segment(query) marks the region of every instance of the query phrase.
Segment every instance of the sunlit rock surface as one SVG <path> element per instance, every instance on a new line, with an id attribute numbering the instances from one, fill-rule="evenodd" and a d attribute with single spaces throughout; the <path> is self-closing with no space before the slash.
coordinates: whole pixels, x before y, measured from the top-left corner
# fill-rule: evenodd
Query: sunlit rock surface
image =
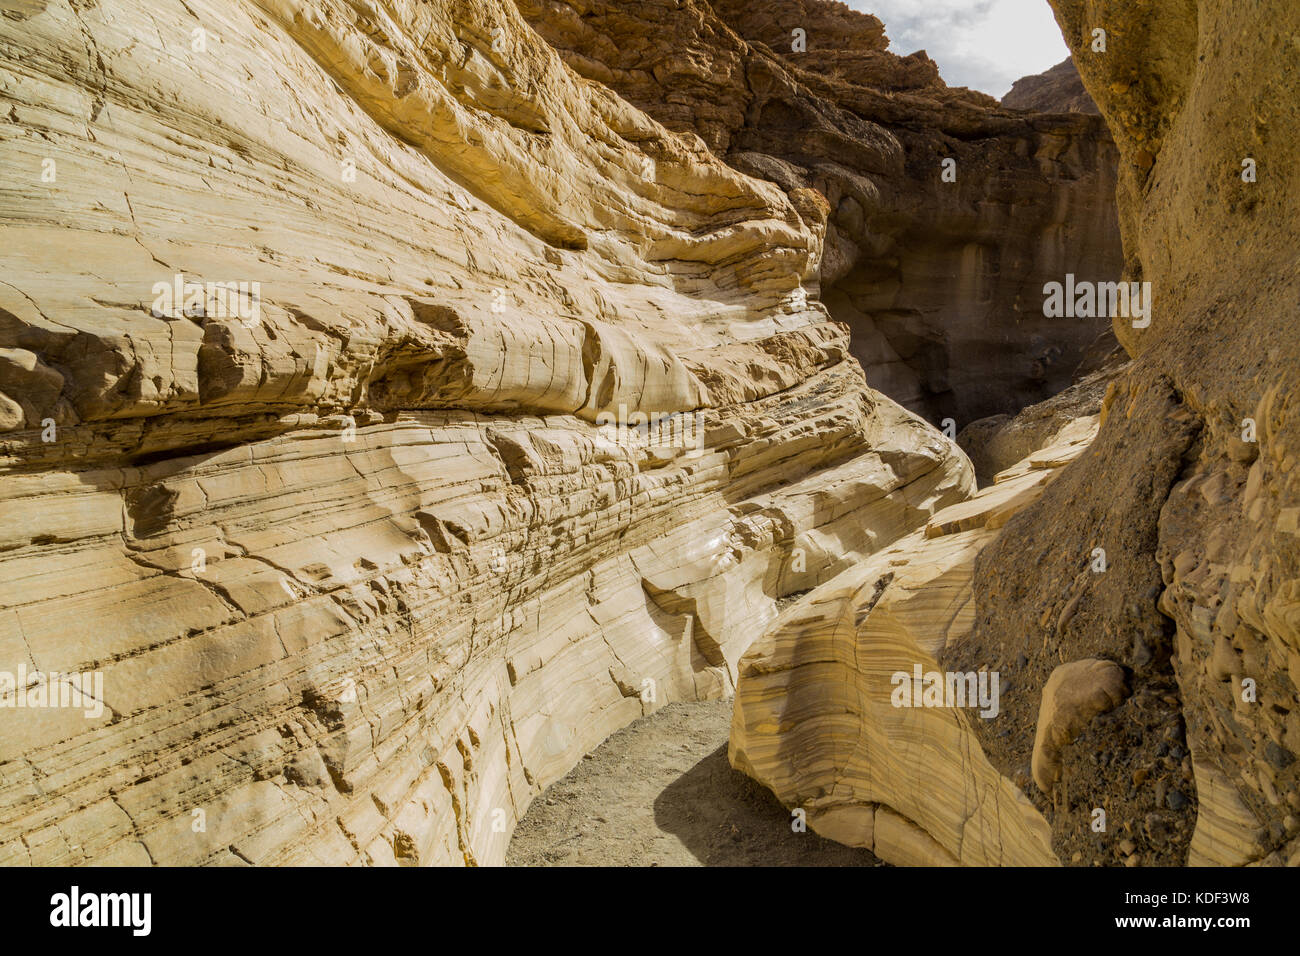
<path id="1" fill-rule="evenodd" d="M 813 587 L 902 536 L 974 490 L 971 466 L 954 444 L 864 382 L 846 330 L 816 301 L 828 207 L 814 192 L 753 179 L 569 68 L 508 2 L 190 0 L 185 5 L 106 0 L 95 5 L 29 4 L 0 18 L 3 277 L 0 307 L 0 671 L 66 684 L 75 706 L 42 707 L 33 689 L 0 688 L 0 732 L 0 863 L 494 864 L 530 799 L 616 728 L 671 701 L 724 694 L 734 685 L 738 655 L 775 616 L 778 598 Z"/>
<path id="2" fill-rule="evenodd" d="M 1042 286 L 1071 274 L 1094 281 L 1117 280 L 1122 264 L 1114 196 L 1117 157 L 1112 139 L 1101 118 L 1057 108 L 1027 113 L 1002 108 L 986 94 L 947 87 L 924 52 L 902 58 L 887 49 L 886 28 L 877 18 L 825 0 L 695 0 L 624 3 L 613 0 L 518 0 L 519 9 L 577 72 L 611 88 L 673 129 L 693 133 L 735 168 L 775 182 L 792 195 L 811 185 L 829 201 L 824 254 L 816 280 L 830 313 L 853 328 L 852 351 L 866 369 L 869 384 L 937 423 L 950 416 L 959 428 L 991 414 L 1012 414 L 1071 385 L 1080 362 L 1108 320 L 1045 318 Z"/>
<path id="3" fill-rule="evenodd" d="M 934 552 L 987 496 L 1011 491 L 1006 478 L 930 520 L 938 538 L 908 537 L 801 599 L 742 661 L 731 756 L 830 837 L 865 845 L 898 862 L 1011 861 L 1011 852 L 1038 852 L 1075 865 L 1300 865 L 1300 456 L 1300 423 L 1293 387 L 1300 347 L 1294 154 L 1300 131 L 1300 81 L 1292 65 L 1300 42 L 1300 9 L 1288 0 L 1264 0 L 1247 14 L 1228 0 L 1156 0 L 1139 8 L 1122 0 L 1051 0 L 1080 74 L 1113 131 L 1120 153 L 1118 195 L 1128 281 L 1150 283 L 1154 306 L 1149 323 L 1116 314 L 1112 327 L 1133 361 L 1105 388 L 1096 440 L 1043 488 L 959 562 L 961 591 L 922 587 L 924 614 L 895 627 L 892 599 L 915 565 L 934 566 L 922 578 L 947 583 Z M 925 652 L 944 673 L 997 670 L 1005 675 L 997 719 L 969 721 L 942 709 L 892 710 L 886 676 Z M 1054 428 L 1067 400 L 1013 419 L 1004 449 L 985 444 L 986 467 L 1017 442 Z M 984 792 L 1017 811 L 992 830 L 980 822 L 973 852 L 964 820 L 981 821 Z M 1062 666 L 1096 669 L 1061 723 Z M 896 846 L 898 816 L 914 825 L 907 850 Z M 890 836 L 875 833 L 884 810 Z"/>
<path id="4" fill-rule="evenodd" d="M 976 557 L 1013 515 L 1038 497 L 1065 465 L 1083 452 L 1097 430 L 1096 416 L 1079 420 L 1049 445 L 999 475 L 996 483 L 967 501 L 939 511 L 925 526 L 810 592 L 787 610 L 742 658 L 729 753 L 732 765 L 768 786 L 786 806 L 804 810 L 809 826 L 827 838 L 870 849 L 887 862 L 905 865 L 1055 865 L 1049 825 L 1012 780 L 987 761 L 972 727 L 984 721 L 997 725 L 1001 662 L 987 659 L 971 669 L 985 674 L 961 685 L 963 698 L 925 697 L 912 675 L 940 674 L 940 655 L 970 638 L 976 610 L 971 587 Z"/>

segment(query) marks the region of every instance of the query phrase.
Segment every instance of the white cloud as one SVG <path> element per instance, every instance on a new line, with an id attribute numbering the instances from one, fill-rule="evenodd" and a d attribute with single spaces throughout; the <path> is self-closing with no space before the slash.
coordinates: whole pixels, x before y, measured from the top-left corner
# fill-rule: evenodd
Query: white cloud
<path id="1" fill-rule="evenodd" d="M 884 22 L 892 51 L 904 56 L 922 48 L 935 60 L 945 81 L 953 86 L 967 86 L 1001 98 L 1020 77 L 1045 71 L 1069 55 L 1047 0 L 847 0 L 851 7 L 876 15 Z"/>

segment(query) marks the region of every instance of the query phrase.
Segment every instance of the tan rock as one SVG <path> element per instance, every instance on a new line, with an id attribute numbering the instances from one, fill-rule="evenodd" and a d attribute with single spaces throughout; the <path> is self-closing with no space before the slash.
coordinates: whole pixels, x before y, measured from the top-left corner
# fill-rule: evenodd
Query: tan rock
<path id="1" fill-rule="evenodd" d="M 1150 790 L 1129 797 L 1133 771 L 1150 765 L 1159 743 L 1190 753 L 1161 764 L 1184 801 L 1151 823 L 1155 838 L 1141 849 L 1146 865 L 1179 865 L 1185 862 L 1259 863 L 1287 859 L 1292 851 L 1284 822 L 1300 792 L 1300 739 L 1295 728 L 1300 551 L 1288 517 L 1300 500 L 1300 421 L 1293 389 L 1300 349 L 1300 276 L 1294 267 L 1294 226 L 1300 213 L 1294 158 L 1300 123 L 1291 105 L 1300 97 L 1291 39 L 1300 32 L 1300 8 L 1288 0 L 1264 0 L 1248 19 L 1228 0 L 1157 0 L 1148 4 L 1050 0 L 1083 79 L 1113 131 L 1120 154 L 1118 198 L 1128 281 L 1149 282 L 1154 305 L 1149 321 L 1119 314 L 1112 326 L 1133 361 L 1103 403 L 1103 426 L 1091 450 L 1009 523 L 1005 536 L 987 548 L 973 586 L 980 612 L 971 653 L 1006 647 L 1024 656 L 1033 681 L 1011 688 L 1003 702 L 1018 727 L 1033 726 L 1036 686 L 1062 661 L 1103 657 L 1131 670 L 1134 699 L 1145 701 L 1144 734 L 1107 741 L 1106 764 L 1079 761 L 1090 803 L 1127 816 L 1142 812 Z M 1012 739 L 982 738 L 989 760 L 1005 774 L 1024 764 L 1024 734 Z M 1078 832 L 1078 818 L 1064 806 L 1043 808 L 1060 843 Z M 1113 863 L 1107 850 L 1081 843 L 1084 865 Z M 1100 547 L 1109 569 L 1093 573 L 1088 556 Z M 1091 49 L 1098 28 L 1110 38 L 1104 55 Z M 1067 628 L 1057 624 L 1073 602 Z"/>
<path id="2" fill-rule="evenodd" d="M 1043 865 L 1056 863 L 1046 822 L 1014 784 L 988 764 L 972 728 L 977 713 L 949 706 L 903 706 L 897 692 L 912 685 L 914 670 L 938 673 L 937 656 L 967 638 L 975 621 L 970 584 L 977 555 L 997 534 L 1006 510 L 1031 499 L 1055 473 L 1024 462 L 1019 474 L 935 515 L 923 529 L 899 540 L 810 592 L 785 611 L 741 659 L 729 755 L 732 765 L 770 788 L 786 806 L 805 808 L 810 826 L 825 837 L 872 850 L 888 861 L 906 865 Z M 1066 459 L 1084 453 L 1088 441 L 1077 441 L 1050 458 Z"/>
<path id="3" fill-rule="evenodd" d="M 1123 668 L 1111 661 L 1084 659 L 1064 664 L 1055 669 L 1043 689 L 1033 751 L 1031 768 L 1035 783 L 1043 792 L 1051 792 L 1060 774 L 1059 752 L 1076 738 L 1096 716 L 1116 707 L 1126 696 L 1126 678 Z"/>
<path id="4" fill-rule="evenodd" d="M 825 237 L 818 275 L 821 296 L 832 316 L 853 328 L 850 350 L 867 372 L 869 384 L 935 423 L 952 416 L 959 428 L 983 416 L 1016 411 L 1066 388 L 1100 332 L 1113 341 L 1106 318 L 1064 322 L 1044 317 L 1039 289 L 1072 273 L 1113 281 L 1123 267 L 1114 202 L 1116 151 L 1101 118 L 1081 113 L 1028 113 L 1003 108 L 983 93 L 948 87 L 923 51 L 904 57 L 890 51 L 881 20 L 843 4 L 818 0 L 653 0 L 633 4 L 610 0 L 519 0 L 520 11 L 578 73 L 608 86 L 673 129 L 695 135 L 737 169 L 780 185 L 797 209 L 808 210 L 796 197 L 812 189 L 824 196 L 822 210 L 804 215 Z M 794 50 L 792 30 L 805 30 L 806 50 Z M 955 162 L 956 181 L 942 178 L 946 160 Z"/>
<path id="5" fill-rule="evenodd" d="M 1241 866 L 1258 857 L 1265 834 L 1258 820 L 1242 800 L 1237 789 L 1220 770 L 1203 759 L 1193 761 L 1199 806 L 1195 832 L 1189 850 L 1187 862 L 1189 866 Z"/>
<path id="6" fill-rule="evenodd" d="M 997 475 L 1039 449 L 1066 441 L 1069 429 L 1078 429 L 1083 421 L 1100 415 L 1106 390 L 1122 371 L 1125 363 L 1108 365 L 1085 376 L 1069 388 L 1047 400 L 1024 409 L 1014 416 L 998 415 L 972 422 L 957 434 L 958 443 L 971 459 L 981 486 L 992 483 Z"/>
<path id="7" fill-rule="evenodd" d="M 24 416 L 0 443 L 0 671 L 99 675 L 104 696 L 62 709 L 0 708 L 0 862 L 47 864 L 497 864 L 527 803 L 617 728 L 672 701 L 723 695 L 735 685 L 736 660 L 789 594 L 821 583 L 974 491 L 970 464 L 953 443 L 869 386 L 815 292 L 824 232 L 816 198 L 749 177 L 568 68 L 505 0 L 446 3 L 265 0 L 175 5 L 108 0 L 0 20 L 14 81 L 4 89 L 3 168 L 31 171 L 0 203 L 0 233 L 10 251 L 0 292 L 0 387 Z M 48 439 L 33 414 L 58 425 Z"/>
<path id="8" fill-rule="evenodd" d="M 14 431 L 23 427 L 25 420 L 23 409 L 18 403 L 4 394 L 0 392 L 0 432 Z"/>

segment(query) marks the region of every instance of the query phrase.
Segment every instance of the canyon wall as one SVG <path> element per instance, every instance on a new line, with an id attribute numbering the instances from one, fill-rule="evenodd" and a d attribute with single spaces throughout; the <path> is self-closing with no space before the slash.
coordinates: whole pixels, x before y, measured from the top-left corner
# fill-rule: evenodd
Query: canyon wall
<path id="1" fill-rule="evenodd" d="M 529 801 L 616 728 L 671 701 L 721 695 L 734 686 L 738 655 L 777 613 L 777 600 L 825 581 L 974 491 L 970 463 L 953 443 L 866 383 L 845 330 L 816 300 L 828 211 L 824 197 L 748 176 L 566 66 L 507 1 L 105 0 L 95 5 L 31 2 L 0 17 L 0 161 L 9 175 L 0 202 L 6 265 L 0 292 L 0 681 L 0 862 L 50 864 L 495 863 Z"/>
<path id="2" fill-rule="evenodd" d="M 1116 316 L 1115 331 L 1135 362 L 1107 396 L 1105 422 L 1093 447 L 979 557 L 974 581 L 978 618 L 969 656 L 1025 657 L 1026 678 L 1003 701 L 1014 726 L 1031 725 L 1041 685 L 1061 660 L 1103 657 L 1124 667 L 1131 695 L 1116 723 L 1100 725 L 1062 753 L 1063 774 L 1050 796 L 1030 793 L 1049 814 L 1057 847 L 1086 862 L 1113 857 L 1112 841 L 1087 836 L 1087 819 L 1096 806 L 1108 809 L 1112 834 L 1124 832 L 1143 861 L 1231 864 L 1300 862 L 1300 536 L 1300 473 L 1296 469 L 1300 428 L 1293 388 L 1299 351 L 1294 151 L 1300 132 L 1300 80 L 1292 66 L 1300 41 L 1300 9 L 1286 0 L 1263 0 L 1247 13 L 1225 0 L 1159 0 L 1140 12 L 1113 0 L 1052 0 L 1084 81 L 1113 129 L 1120 152 L 1119 201 L 1128 279 L 1150 282 L 1155 306 L 1149 327 Z M 1006 772 L 1023 765 L 1030 750 L 1024 731 L 983 740 L 991 760 Z M 1102 574 L 1089 569 L 1096 547 L 1109 558 Z"/>
<path id="3" fill-rule="evenodd" d="M 1107 320 L 1044 318 L 1042 285 L 1071 273 L 1099 282 L 1116 279 L 1122 266 L 1114 201 L 1116 152 L 1101 119 L 1080 113 L 1029 113 L 1001 108 L 987 95 L 946 86 L 924 52 L 901 57 L 891 52 L 880 20 L 824 0 L 784 0 L 759 5 L 741 0 L 623 3 L 606 0 L 517 0 L 521 12 L 578 73 L 608 86 L 674 130 L 692 133 L 736 169 L 776 182 L 791 195 L 812 186 L 830 201 L 825 250 L 814 285 L 833 316 L 852 328 L 851 350 L 865 368 L 869 384 L 935 422 L 951 416 L 959 428 L 987 415 L 1014 413 L 1067 387 Z"/>
<path id="4" fill-rule="evenodd" d="M 976 613 L 972 587 L 976 559 L 1015 514 L 1042 495 L 1066 465 L 1082 454 L 1097 431 L 1098 415 L 1066 423 L 1043 447 L 999 473 L 993 486 L 934 515 L 925 526 L 798 599 L 742 657 L 729 749 L 730 764 L 768 786 L 785 805 L 802 811 L 809 826 L 824 837 L 868 850 L 896 865 L 1048 866 L 1057 864 L 1048 823 L 1022 792 L 1023 782 L 999 773 L 982 751 L 974 726 L 986 719 L 997 725 L 1002 684 L 990 684 L 988 669 L 971 684 L 951 684 L 964 695 L 956 707 L 942 697 L 949 684 L 943 677 L 925 690 L 925 675 L 938 674 L 937 661 L 947 648 L 969 642 Z"/>
<path id="5" fill-rule="evenodd" d="M 1300 9 L 1288 0 L 1263 0 L 1246 13 L 1228 0 L 1157 0 L 1138 9 L 1120 0 L 1051 0 L 1082 77 L 1116 136 L 1126 281 L 1151 283 L 1150 322 L 1115 311 L 1112 328 L 1133 360 L 1113 375 L 1099 404 L 1097 437 L 1031 498 L 997 512 L 980 504 L 1014 492 L 1018 468 L 995 476 L 993 488 L 932 518 L 925 530 L 800 598 L 743 660 L 731 752 L 733 764 L 764 781 L 829 837 L 874 848 L 899 862 L 1032 862 L 1047 857 L 1075 865 L 1300 865 L 1300 422 L 1293 385 L 1300 350 L 1295 144 L 1300 135 L 1300 78 L 1292 67 L 1300 42 Z M 896 702 L 887 677 L 920 664 L 939 676 L 1000 675 L 997 713 L 972 716 L 968 697 Z M 986 469 L 1008 450 L 1054 429 L 1075 400 L 1092 405 L 1096 381 L 1072 395 L 1025 412 L 984 446 Z M 782 692 L 788 704 L 780 723 L 764 716 Z M 980 528 L 979 540 L 935 543 Z"/>

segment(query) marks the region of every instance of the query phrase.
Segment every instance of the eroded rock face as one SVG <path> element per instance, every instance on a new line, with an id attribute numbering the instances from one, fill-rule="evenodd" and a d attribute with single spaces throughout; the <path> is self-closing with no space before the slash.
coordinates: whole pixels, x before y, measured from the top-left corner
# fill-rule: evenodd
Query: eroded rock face
<path id="1" fill-rule="evenodd" d="M 1070 384 L 1081 359 L 1107 321 L 1044 318 L 1042 287 L 1071 273 L 1102 281 L 1117 278 L 1121 263 L 1114 205 L 1116 152 L 1102 121 L 1093 116 L 1028 114 L 1002 109 L 986 95 L 946 86 L 925 54 L 901 57 L 889 52 L 881 21 L 837 3 L 803 0 L 756 4 L 742 0 L 624 3 L 595 0 L 518 0 L 519 9 L 579 73 L 611 87 L 673 129 L 693 132 L 734 167 L 777 183 L 791 195 L 811 185 L 830 201 L 819 280 L 822 301 L 853 329 L 852 352 L 866 368 L 869 384 L 935 421 L 952 416 L 959 426 L 1043 400 Z M 955 182 L 944 181 L 944 160 L 954 161 Z M 804 30 L 805 52 L 795 52 L 795 29 Z"/>
<path id="2" fill-rule="evenodd" d="M 13 71 L 3 94 L 2 165 L 28 176 L 0 208 L 8 264 L 0 296 L 0 671 L 44 675 L 32 686 L 82 706 L 1 708 L 0 861 L 11 863 L 496 863 L 527 802 L 615 728 L 671 700 L 719 695 L 733 685 L 740 651 L 776 614 L 776 599 L 817 585 L 973 491 L 971 467 L 956 445 L 868 386 L 849 354 L 849 336 L 814 299 L 825 230 L 825 200 L 746 176 L 567 67 L 507 2 L 199 1 L 162 8 L 136 0 L 106 0 L 91 7 L 55 5 L 0 20 Z"/>
<path id="3" fill-rule="evenodd" d="M 977 557 L 1014 515 L 1049 489 L 1065 465 L 1083 453 L 1097 431 L 1098 418 L 1081 418 L 1052 445 L 1029 455 L 972 498 L 938 512 L 923 527 L 804 596 L 787 609 L 742 658 L 729 753 L 732 765 L 768 786 L 787 807 L 802 809 L 810 826 L 825 837 L 869 849 L 888 862 L 904 865 L 1056 865 L 1049 824 L 1022 793 L 1025 776 L 1000 773 L 984 755 L 973 725 L 1005 726 L 999 715 L 1004 680 L 1018 685 L 1022 678 L 1015 665 L 994 657 L 976 662 L 961 676 L 946 674 L 938 665 L 946 650 L 969 642 L 977 608 L 971 584 Z"/>
<path id="4" fill-rule="evenodd" d="M 972 422 L 958 433 L 957 442 L 970 458 L 981 486 L 991 483 L 997 475 L 1037 449 L 1053 443 L 1054 436 L 1071 427 L 1078 419 L 1099 415 L 1109 386 L 1126 369 L 1127 361 L 1116 361 L 1082 377 L 1074 385 L 1048 400 L 1026 408 L 1016 415 L 998 415 Z"/>
<path id="5" fill-rule="evenodd" d="M 1063 780 L 1072 780 L 1069 798 L 1052 805 L 1029 791 L 1054 827 L 1054 846 L 1076 848 L 1080 863 L 1115 861 L 1111 843 L 1080 838 L 1093 807 L 1107 807 L 1112 828 L 1129 833 L 1143 862 L 1242 864 L 1300 862 L 1300 590 L 1300 474 L 1296 467 L 1300 427 L 1293 387 L 1300 350 L 1295 233 L 1299 200 L 1293 159 L 1300 128 L 1300 82 L 1293 65 L 1300 29 L 1300 8 L 1282 0 L 1257 3 L 1248 16 L 1226 0 L 1159 0 L 1138 11 L 1127 3 L 1052 0 L 1085 82 L 1112 126 L 1121 153 L 1119 197 L 1129 279 L 1151 282 L 1155 306 L 1149 328 L 1117 317 L 1115 331 L 1136 362 L 1108 397 L 1109 414 L 1094 447 L 1013 523 L 977 563 L 974 590 L 979 614 L 972 649 L 1026 655 L 1030 679 L 1003 696 L 1011 720 L 1022 728 L 1037 709 L 1039 688 L 1059 661 L 1093 655 L 1131 669 L 1142 716 L 1137 725 L 1116 725 L 1063 749 Z M 1029 743 L 1021 730 L 1009 738 L 982 737 L 990 761 L 1006 772 L 1026 759 Z M 1095 547 L 1110 556 L 1105 574 L 1088 570 Z M 1093 52 L 1095 30 L 1106 30 L 1107 52 Z"/>
<path id="6" fill-rule="evenodd" d="M 1085 87 L 1072 59 L 1067 59 L 1044 73 L 1022 78 L 1016 82 L 1001 102 L 1002 106 L 1010 109 L 1029 110 L 1037 112 L 1075 112 L 1097 114 L 1099 110 Z"/>

